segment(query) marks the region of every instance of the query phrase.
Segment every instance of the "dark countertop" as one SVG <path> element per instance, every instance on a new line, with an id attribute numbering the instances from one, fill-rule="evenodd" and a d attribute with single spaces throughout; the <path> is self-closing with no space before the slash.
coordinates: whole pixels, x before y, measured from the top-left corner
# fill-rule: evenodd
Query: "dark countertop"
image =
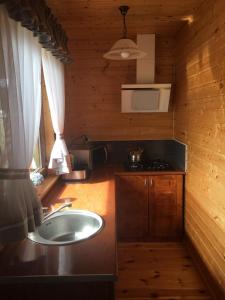
<path id="1" fill-rule="evenodd" d="M 115 192 L 114 175 L 147 175 L 185 174 L 185 172 L 179 170 L 169 171 L 152 171 L 129 172 L 124 170 L 122 165 L 109 165 L 93 171 L 89 180 L 82 182 L 71 183 L 59 181 L 42 201 L 43 206 L 53 206 L 56 208 L 65 202 L 64 198 L 72 198 L 73 206 L 74 209 L 85 209 L 95 212 L 103 217 L 105 224 L 103 230 L 94 237 L 82 242 L 64 246 L 49 246 L 38 244 L 27 239 L 7 246 L 0 252 L 0 283 L 17 282 L 43 282 L 48 278 L 48 282 L 67 281 L 115 281 L 117 276 L 116 236 L 115 221 Z"/>
<path id="2" fill-rule="evenodd" d="M 161 171 L 148 171 L 144 170 L 142 171 L 138 171 L 134 170 L 130 171 L 125 170 L 123 165 L 121 164 L 117 164 L 119 165 L 114 166 L 114 174 L 117 175 L 144 175 L 148 176 L 155 175 L 185 175 L 186 173 L 187 172 L 177 169 Z"/>
<path id="3" fill-rule="evenodd" d="M 65 246 L 49 246 L 38 244 L 27 239 L 23 241 L 6 246 L 0 253 L 0 283 L 14 282 L 41 282 L 46 280 L 54 282 L 58 280 L 73 281 L 115 281 L 117 273 L 116 240 L 115 225 L 115 195 L 113 169 L 109 168 L 99 169 L 92 173 L 91 178 L 83 183 L 71 183 L 59 182 L 43 200 L 43 206 L 52 205 L 56 208 L 64 202 L 63 198 L 73 198 L 73 208 L 78 209 L 85 209 L 95 212 L 103 217 L 105 224 L 103 230 L 95 236 L 85 241 Z"/>

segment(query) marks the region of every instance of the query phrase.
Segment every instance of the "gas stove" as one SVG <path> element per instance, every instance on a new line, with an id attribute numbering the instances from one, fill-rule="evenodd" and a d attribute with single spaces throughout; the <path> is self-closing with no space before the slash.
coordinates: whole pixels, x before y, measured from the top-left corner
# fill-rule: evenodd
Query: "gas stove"
<path id="1" fill-rule="evenodd" d="M 159 159 L 155 159 L 147 162 L 127 162 L 125 165 L 125 170 L 128 171 L 138 171 L 136 172 L 143 171 L 168 171 L 173 170 L 172 166 L 167 162 L 163 160 Z"/>

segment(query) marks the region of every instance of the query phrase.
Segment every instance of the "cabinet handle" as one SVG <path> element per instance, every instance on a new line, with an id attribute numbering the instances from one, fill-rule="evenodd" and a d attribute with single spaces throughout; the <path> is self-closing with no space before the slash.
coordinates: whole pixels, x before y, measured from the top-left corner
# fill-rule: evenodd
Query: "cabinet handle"
<path id="1" fill-rule="evenodd" d="M 144 184 L 146 187 L 147 185 L 147 179 L 145 177 Z"/>
<path id="2" fill-rule="evenodd" d="M 150 186 L 154 185 L 153 184 L 153 179 L 151 177 L 150 182 Z"/>

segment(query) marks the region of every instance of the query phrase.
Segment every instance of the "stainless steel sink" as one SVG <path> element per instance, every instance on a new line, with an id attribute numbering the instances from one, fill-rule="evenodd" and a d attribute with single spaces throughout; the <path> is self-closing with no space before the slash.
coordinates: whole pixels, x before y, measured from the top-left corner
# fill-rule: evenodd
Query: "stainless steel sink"
<path id="1" fill-rule="evenodd" d="M 28 238 L 33 241 L 39 243 L 49 245 L 65 245 L 78 242 L 89 238 L 98 233 L 102 229 L 103 225 L 103 220 L 100 216 L 95 213 L 89 211 L 81 210 L 69 210 L 57 212 L 53 215 L 47 219 L 39 226 L 35 232 L 28 234 Z"/>

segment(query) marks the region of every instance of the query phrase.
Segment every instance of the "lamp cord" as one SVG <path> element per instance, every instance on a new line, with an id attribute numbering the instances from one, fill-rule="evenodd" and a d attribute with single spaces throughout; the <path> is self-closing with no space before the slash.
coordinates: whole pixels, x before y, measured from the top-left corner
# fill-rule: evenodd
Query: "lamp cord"
<path id="1" fill-rule="evenodd" d="M 123 37 L 121 37 L 126 39 L 127 37 L 127 31 L 126 20 L 126 16 L 127 12 L 129 9 L 129 7 L 124 5 L 125 6 L 120 6 L 119 9 L 123 17 Z"/>
<path id="2" fill-rule="evenodd" d="M 125 38 L 126 40 L 127 36 L 127 31 L 126 20 L 126 16 L 127 15 L 123 14 L 123 38 Z"/>

